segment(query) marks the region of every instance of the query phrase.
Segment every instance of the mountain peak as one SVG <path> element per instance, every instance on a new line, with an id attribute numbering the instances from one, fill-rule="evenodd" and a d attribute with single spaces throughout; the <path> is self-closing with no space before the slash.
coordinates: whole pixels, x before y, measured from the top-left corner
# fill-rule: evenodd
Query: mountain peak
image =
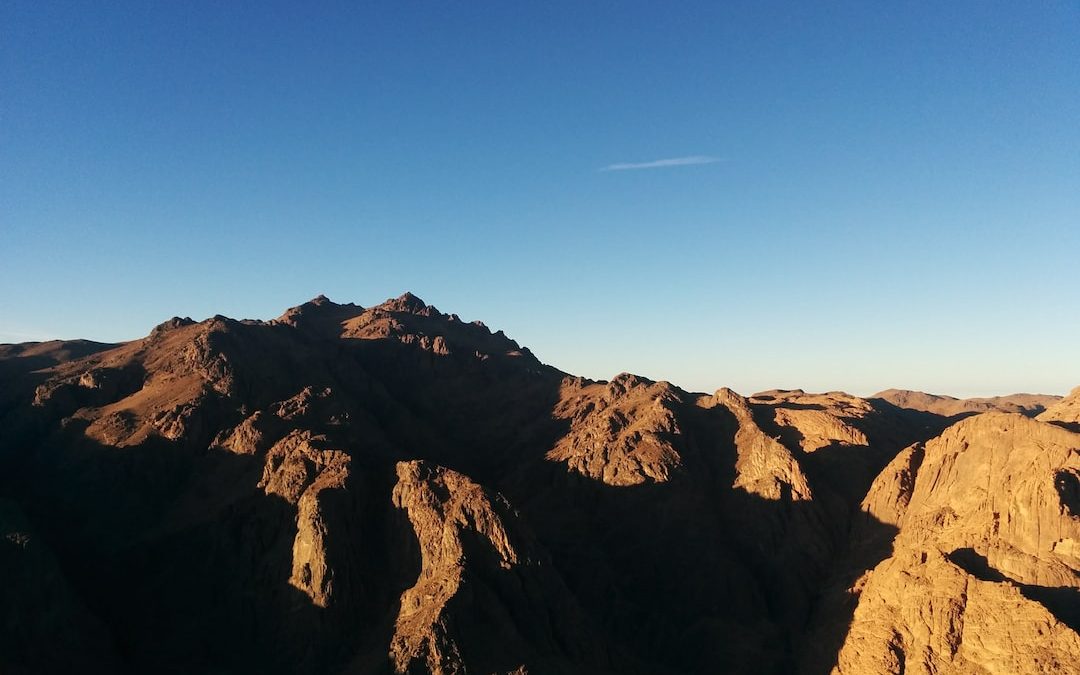
<path id="1" fill-rule="evenodd" d="M 434 308 L 426 304 L 421 298 L 410 292 L 406 292 L 399 297 L 385 301 L 377 308 L 385 311 L 404 312 L 414 314 L 427 314 L 434 313 Z"/>
<path id="2" fill-rule="evenodd" d="M 352 303 L 342 304 L 335 303 L 323 294 L 321 294 L 302 304 L 288 309 L 273 322 L 290 325 L 297 327 L 327 329 L 336 330 L 341 322 L 358 314 L 363 311 L 363 307 Z"/>

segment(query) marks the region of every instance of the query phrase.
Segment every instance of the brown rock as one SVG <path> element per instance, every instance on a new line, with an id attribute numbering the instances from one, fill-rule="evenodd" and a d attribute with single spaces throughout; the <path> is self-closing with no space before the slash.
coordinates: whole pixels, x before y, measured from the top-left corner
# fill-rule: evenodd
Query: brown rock
<path id="1" fill-rule="evenodd" d="M 838 392 L 769 391 L 745 398 L 727 389 L 700 395 L 628 374 L 597 383 L 546 366 L 504 333 L 449 315 L 407 294 L 367 309 L 318 297 L 270 321 L 169 319 L 141 340 L 116 345 L 76 342 L 0 346 L 0 523 L 6 526 L 0 564 L 11 588 L 0 600 L 9 631 L 0 639 L 0 670 L 129 672 L 347 672 L 722 673 L 851 672 L 1065 672 L 1076 659 L 1080 482 L 1072 396 L 1042 414 L 1049 424 L 1019 415 L 974 415 L 946 431 L 948 400 L 906 409 L 918 396 L 862 399 Z M 1012 406 L 1029 416 L 1040 401 L 965 401 L 959 414 Z"/>
<path id="2" fill-rule="evenodd" d="M 986 412 L 1011 412 L 1033 417 L 1060 401 L 1060 396 L 1021 393 L 998 397 L 960 399 L 953 397 L 908 390 L 890 389 L 876 393 L 869 398 L 885 400 L 899 407 L 923 411 L 954 418 Z"/>
<path id="3" fill-rule="evenodd" d="M 840 652 L 836 672 L 1069 672 L 1077 660 L 1080 637 L 1075 633 L 1080 619 L 1080 561 L 1075 554 L 1080 528 L 1070 487 L 1080 472 L 1080 435 L 1015 414 L 989 413 L 963 420 L 926 445 L 924 459 L 918 464 L 917 446 L 901 454 L 881 476 L 863 504 L 870 515 L 900 525 L 892 556 L 877 566 L 863 583 L 849 634 Z"/>
<path id="4" fill-rule="evenodd" d="M 590 384 L 567 389 L 554 413 L 557 418 L 569 420 L 569 430 L 546 455 L 549 460 L 565 463 L 569 469 L 611 485 L 633 485 L 649 482 L 665 482 L 681 467 L 682 459 L 676 447 L 679 443 L 680 431 L 673 408 L 680 400 L 679 392 L 667 382 L 656 383 L 624 373 L 616 377 L 609 383 Z"/>
<path id="5" fill-rule="evenodd" d="M 1038 415 L 1037 419 L 1059 425 L 1075 431 L 1080 431 L 1080 386 L 1072 390 L 1066 397 L 1051 405 L 1043 412 Z"/>

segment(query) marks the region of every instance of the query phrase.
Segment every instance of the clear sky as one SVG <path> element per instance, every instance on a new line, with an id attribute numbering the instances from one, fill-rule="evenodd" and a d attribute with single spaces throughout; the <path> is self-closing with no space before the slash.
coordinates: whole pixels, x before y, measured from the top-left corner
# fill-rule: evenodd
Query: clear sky
<path id="1" fill-rule="evenodd" d="M 1059 394 L 1080 383 L 1080 5 L 1076 2 L 442 2 L 256 3 L 226 2 L 50 3 L 5 1 L 0 12 L 0 341 L 82 337 L 106 341 L 133 339 L 172 315 L 269 318 L 320 293 L 367 306 L 409 289 L 440 308 L 505 330 L 544 360 L 570 372 L 603 379 L 625 370 L 706 392 L 725 385 L 744 393 L 775 387 L 867 393 L 893 386 L 970 396 L 1031 390 Z"/>

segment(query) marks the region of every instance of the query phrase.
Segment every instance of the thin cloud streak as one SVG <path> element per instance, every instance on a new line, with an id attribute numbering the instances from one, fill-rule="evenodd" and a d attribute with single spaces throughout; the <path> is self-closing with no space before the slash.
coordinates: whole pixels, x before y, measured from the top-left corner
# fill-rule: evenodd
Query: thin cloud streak
<path id="1" fill-rule="evenodd" d="M 600 169 L 600 171 L 615 171 L 647 169 L 708 164 L 716 163 L 722 161 L 722 158 L 700 155 L 683 157 L 671 158 L 639 163 L 621 163 L 611 164 Z"/>

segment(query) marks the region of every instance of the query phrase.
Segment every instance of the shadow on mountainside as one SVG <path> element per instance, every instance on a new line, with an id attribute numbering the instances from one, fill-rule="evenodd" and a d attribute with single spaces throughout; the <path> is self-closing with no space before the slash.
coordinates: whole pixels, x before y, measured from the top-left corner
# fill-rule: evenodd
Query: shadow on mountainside
<path id="1" fill-rule="evenodd" d="M 51 454 L 22 469 L 23 486 L 5 484 L 3 494 L 22 504 L 34 536 L 50 549 L 76 599 L 108 633 L 95 636 L 108 644 L 94 646 L 108 656 L 95 665 L 83 652 L 51 653 L 43 664 L 40 660 L 62 615 L 51 621 L 52 607 L 38 608 L 43 619 L 37 633 L 5 649 L 5 667 L 25 666 L 28 672 L 62 672 L 76 666 L 83 672 L 323 672 L 341 666 L 368 650 L 383 665 L 401 593 L 419 573 L 419 556 L 408 524 L 389 503 L 394 471 L 365 471 L 352 485 L 331 495 L 324 506 L 332 513 L 355 517 L 347 530 L 330 520 L 326 555 L 329 565 L 340 572 L 333 583 L 344 587 L 341 602 L 330 608 L 319 607 L 290 583 L 297 514 L 294 506 L 257 488 L 264 458 L 196 448 L 158 438 L 134 447 L 116 448 L 77 437 L 80 430 L 72 427 L 63 437 L 53 436 L 40 450 Z M 387 498 L 355 503 L 354 495 L 381 494 Z M 48 446 L 64 441 L 62 452 Z M 363 545 L 353 551 L 358 535 Z"/>
<path id="2" fill-rule="evenodd" d="M 76 644 L 39 663 L 56 627 L 72 625 L 59 605 L 44 608 L 21 643 L 5 643 L 4 667 L 59 671 L 77 666 L 82 672 L 389 672 L 388 650 L 403 591 L 416 581 L 422 567 L 418 541 L 408 520 L 392 502 L 396 460 L 424 459 L 461 472 L 505 495 L 573 598 L 571 604 L 522 593 L 518 580 L 499 571 L 487 548 L 465 537 L 465 563 L 481 570 L 448 606 L 448 630 L 458 630 L 462 655 L 499 668 L 516 666 L 505 645 L 492 644 L 482 621 L 509 622 L 523 645 L 551 636 L 530 672 L 590 671 L 605 663 L 613 672 L 730 673 L 786 673 L 796 670 L 809 635 L 823 665 L 835 659 L 854 609 L 855 597 L 833 592 L 888 555 L 895 528 L 871 521 L 864 541 L 848 549 L 851 514 L 793 498 L 789 490 L 773 501 L 734 487 L 738 421 L 726 408 L 701 409 L 685 401 L 678 409 L 684 465 L 669 481 L 620 487 L 593 480 L 544 457 L 570 423 L 553 417 L 564 374 L 511 361 L 438 354 L 393 340 L 332 341 L 292 334 L 273 326 L 281 345 L 329 350 L 326 364 L 289 356 L 278 377 L 254 377 L 258 362 L 244 362 L 246 346 L 221 339 L 236 369 L 237 393 L 204 399 L 191 433 L 175 441 L 153 435 L 141 444 L 118 448 L 86 437 L 86 422 L 48 408 L 10 411 L 0 443 L 0 496 L 20 505 L 29 529 L 51 552 L 70 592 L 93 619 L 88 639 L 107 641 L 96 663 Z M 321 607 L 292 583 L 298 507 L 261 489 L 267 449 L 246 456 L 211 447 L 221 432 L 239 424 L 250 411 L 288 398 L 304 387 L 325 387 L 346 400 L 354 422 L 344 428 L 302 423 L 329 436 L 352 457 L 349 479 L 326 494 L 326 561 L 332 571 L 333 603 Z M 580 609 L 602 644 L 586 655 L 551 626 L 569 620 Z"/>
<path id="3" fill-rule="evenodd" d="M 837 552 L 831 563 L 827 574 L 821 580 L 815 596 L 807 627 L 797 652 L 798 665 L 795 671 L 807 675 L 820 675 L 828 673 L 836 666 L 840 652 L 847 638 L 859 600 L 858 580 L 893 554 L 893 542 L 898 532 L 896 527 L 879 521 L 868 513 L 858 513 L 850 528 L 850 536 Z"/>
<path id="4" fill-rule="evenodd" d="M 253 330 L 233 323 L 222 336 L 214 336 L 215 348 L 231 357 L 239 400 L 210 396 L 199 401 L 198 414 L 188 421 L 191 432 L 176 442 L 155 435 L 131 447 L 117 447 L 87 438 L 88 420 L 66 418 L 79 407 L 110 404 L 139 388 L 85 390 L 80 387 L 40 408 L 29 406 L 42 375 L 19 379 L 20 416 L 7 416 L 0 438 L 0 494 L 21 503 L 31 523 L 15 525 L 52 549 L 73 591 L 113 636 L 99 670 L 110 672 L 113 658 L 132 672 L 188 672 L 212 665 L 229 670 L 257 669 L 269 672 L 318 672 L 347 666 L 365 673 L 389 670 L 388 647 L 402 591 L 415 581 L 421 565 L 416 539 L 408 519 L 391 503 L 395 460 L 424 457 L 476 474 L 508 458 L 494 456 L 496 446 L 472 430 L 488 421 L 477 412 L 513 405 L 516 397 L 491 387 L 506 376 L 489 362 L 472 371 L 448 358 L 390 340 L 359 340 L 337 345 L 300 335 L 295 338 L 327 353 L 331 367 L 292 358 L 299 348 L 285 351 L 289 358 L 272 366 L 285 376 L 265 377 L 244 360 L 253 345 L 236 345 L 233 333 Z M 331 384 L 362 413 L 338 440 L 349 450 L 356 470 L 349 484 L 320 501 L 321 508 L 339 512 L 348 522 L 325 537 L 338 601 L 324 610 L 290 583 L 297 524 L 296 506 L 260 490 L 266 447 L 256 457 L 209 449 L 218 433 L 242 421 L 250 401 L 286 400 L 303 386 Z M 41 669 L 34 659 L 49 642 L 48 620 L 39 633 L 5 651 L 5 665 Z M 83 654 L 68 652 L 52 663 L 96 670 Z M 514 414 L 502 414 L 487 430 L 515 429 Z M 371 364 L 390 386 L 363 373 L 363 363 Z M 265 327 L 274 341 L 291 328 Z M 116 415 L 128 433 L 135 418 Z M 291 423 L 281 421 L 275 438 L 285 435 Z M 549 411 L 553 402 L 541 399 L 533 407 Z"/>
<path id="5" fill-rule="evenodd" d="M 684 468 L 669 481 L 625 486 L 608 485 L 538 455 L 500 485 L 538 530 L 563 578 L 590 615 L 599 620 L 614 643 L 646 665 L 643 672 L 718 673 L 788 673 L 798 671 L 800 655 L 825 581 L 837 575 L 830 569 L 838 561 L 845 562 L 842 579 L 854 578 L 889 555 L 896 529 L 866 516 L 860 533 L 876 543 L 854 556 L 846 548 L 850 514 L 840 513 L 841 522 L 820 522 L 831 517 L 819 503 L 792 501 L 790 491 L 771 501 L 732 486 L 736 476 L 736 417 L 723 406 L 706 410 L 687 403 L 678 410 L 683 432 Z M 855 607 L 853 597 L 826 616 L 831 628 L 822 651 L 838 653 Z M 547 449 L 566 432 L 566 420 L 551 420 L 536 449 Z M 826 540 L 806 535 L 815 523 Z"/>
<path id="6" fill-rule="evenodd" d="M 1047 424 L 1052 424 L 1076 433 L 1080 433 L 1080 422 L 1072 422 L 1060 420 L 1046 420 Z"/>
<path id="7" fill-rule="evenodd" d="M 976 578 L 984 581 L 1010 584 L 1018 588 L 1023 596 L 1040 604 L 1056 618 L 1075 631 L 1080 631 L 1080 589 L 1073 587 L 1053 587 L 1022 583 L 1009 577 L 993 567 L 985 557 L 972 548 L 962 548 L 951 552 L 946 556 L 948 560 Z"/>

